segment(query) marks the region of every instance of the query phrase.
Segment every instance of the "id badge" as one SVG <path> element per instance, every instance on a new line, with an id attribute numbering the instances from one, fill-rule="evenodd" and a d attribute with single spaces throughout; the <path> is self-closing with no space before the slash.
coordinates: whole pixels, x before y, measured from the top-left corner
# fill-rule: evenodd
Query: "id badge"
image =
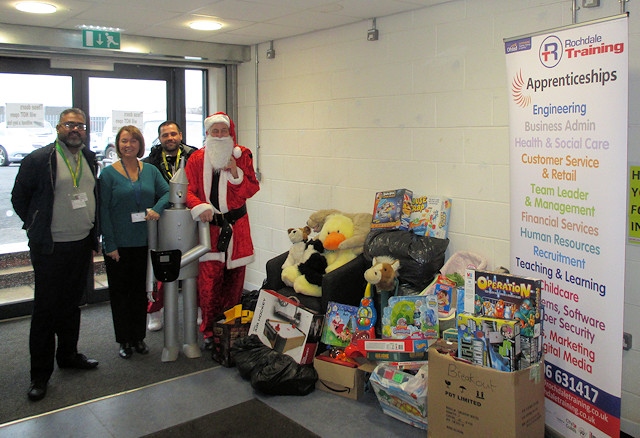
<path id="1" fill-rule="evenodd" d="M 133 223 L 140 222 L 144 222 L 145 220 L 145 214 L 146 213 L 142 212 L 131 213 L 131 219 Z"/>
<path id="2" fill-rule="evenodd" d="M 83 192 L 84 193 L 76 193 L 71 196 L 71 201 L 72 207 L 73 209 L 77 209 L 86 207 L 88 199 L 87 194 Z"/>

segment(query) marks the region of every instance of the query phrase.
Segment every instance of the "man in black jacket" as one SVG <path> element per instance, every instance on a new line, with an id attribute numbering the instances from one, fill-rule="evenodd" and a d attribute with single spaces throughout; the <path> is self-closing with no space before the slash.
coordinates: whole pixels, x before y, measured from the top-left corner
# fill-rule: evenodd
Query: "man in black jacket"
<path id="1" fill-rule="evenodd" d="M 97 164 L 95 155 L 86 145 L 86 115 L 81 109 L 72 108 L 61 112 L 57 128 L 57 139 L 54 143 L 36 150 L 23 159 L 12 191 L 13 208 L 24 223 L 23 228 L 27 233 L 35 280 L 35 289 L 29 343 L 31 358 L 31 383 L 28 393 L 29 400 L 38 401 L 45 397 L 49 380 L 54 368 L 54 356 L 59 368 L 92 369 L 97 367 L 98 362 L 77 352 L 80 324 L 80 302 L 86 286 L 93 253 L 98 250 L 98 231 Z"/>
<path id="2" fill-rule="evenodd" d="M 183 157 L 186 165 L 187 158 L 197 149 L 182 143 L 183 138 L 182 131 L 178 123 L 172 120 L 167 120 L 159 125 L 158 130 L 158 138 L 160 143 L 152 148 L 149 155 L 142 161 L 152 164 L 158 168 L 168 183 L 173 176 L 180 165 L 180 161 Z M 151 331 L 157 331 L 163 328 L 163 297 L 161 284 L 157 292 L 150 296 L 147 311 L 149 316 L 148 323 L 148 329 Z"/>

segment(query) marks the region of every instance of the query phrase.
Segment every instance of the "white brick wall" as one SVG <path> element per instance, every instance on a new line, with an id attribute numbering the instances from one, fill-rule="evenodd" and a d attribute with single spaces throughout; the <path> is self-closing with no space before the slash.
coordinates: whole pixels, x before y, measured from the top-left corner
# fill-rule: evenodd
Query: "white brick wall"
<path id="1" fill-rule="evenodd" d="M 258 46 L 259 84 L 260 150 L 256 152 L 255 113 L 255 60 L 239 67 L 239 141 L 253 150 L 262 176 L 261 191 L 249 204 L 251 222 L 258 258 L 247 270 L 247 287 L 258 288 L 264 278 L 264 265 L 269 258 L 290 248 L 285 229 L 304 225 L 310 212 L 324 208 L 335 208 L 349 212 L 370 212 L 376 191 L 402 187 L 412 188 L 416 193 L 439 193 L 453 198 L 448 255 L 458 250 L 471 250 L 485 255 L 493 266 L 509 266 L 509 195 L 507 82 L 502 39 L 572 24 L 571 1 L 543 0 L 472 0 L 451 2 L 408 13 L 376 19 L 381 38 L 376 42 L 366 41 L 367 19 L 361 23 L 273 42 L 277 53 L 276 59 L 265 59 L 267 44 Z M 634 335 L 634 348 L 623 356 L 622 430 L 640 437 L 640 292 L 640 247 L 627 247 L 624 329 Z M 640 163 L 640 59 L 637 55 L 640 41 L 640 5 L 628 1 L 630 37 L 630 93 L 629 162 Z M 601 0 L 602 7 L 578 10 L 577 22 L 583 22 L 620 13 L 618 0 Z"/>

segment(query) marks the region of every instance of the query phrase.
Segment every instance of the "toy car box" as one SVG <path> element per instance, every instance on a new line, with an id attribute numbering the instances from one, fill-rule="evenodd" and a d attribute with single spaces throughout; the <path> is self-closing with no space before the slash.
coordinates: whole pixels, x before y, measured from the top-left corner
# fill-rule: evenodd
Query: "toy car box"
<path id="1" fill-rule="evenodd" d="M 467 313 L 458 314 L 458 357 L 475 364 L 503 371 L 511 372 L 520 369 L 521 344 L 520 327 L 518 322 L 511 320 L 505 320 L 471 315 Z"/>
<path id="2" fill-rule="evenodd" d="M 338 347 L 345 347 L 349 345 L 354 334 L 355 334 L 357 325 L 355 319 L 359 307 L 346 305 L 330 301 L 327 306 L 327 310 L 325 315 L 323 332 L 321 341 L 326 344 Z"/>
<path id="3" fill-rule="evenodd" d="M 536 438 L 545 436 L 545 402 L 544 389 L 545 383 L 543 361 L 528 368 L 514 372 L 504 372 L 467 363 L 460 361 L 445 353 L 439 353 L 433 346 L 429 351 L 428 396 L 430 402 L 428 412 L 428 437 L 437 438 L 454 436 L 463 438 L 490 437 L 501 437 Z"/>
<path id="4" fill-rule="evenodd" d="M 407 189 L 395 189 L 376 193 L 371 226 L 371 229 L 392 229 L 409 230 L 410 224 L 412 191 Z"/>
<path id="5" fill-rule="evenodd" d="M 351 399 L 358 400 L 362 398 L 370 374 L 376 365 L 364 360 L 356 367 L 352 367 L 330 362 L 320 359 L 322 356 L 326 356 L 330 353 L 326 351 L 322 353 L 314 358 L 313 366 L 318 374 L 318 380 L 315 385 L 317 389 Z"/>
<path id="6" fill-rule="evenodd" d="M 541 280 L 527 277 L 476 270 L 467 270 L 465 280 L 464 306 L 465 312 L 475 315 L 481 315 L 493 318 L 518 320 L 521 324 L 521 335 L 533 337 L 540 332 L 541 310 L 540 304 Z"/>
<path id="7" fill-rule="evenodd" d="M 324 316 L 304 307 L 293 298 L 283 296 L 272 290 L 262 289 L 259 295 L 248 335 L 256 334 L 262 343 L 292 357 L 297 362 L 301 364 L 312 364 L 321 336 Z"/>
<path id="8" fill-rule="evenodd" d="M 382 320 L 382 337 L 396 339 L 437 339 L 439 334 L 438 305 L 436 295 L 415 295 L 413 296 L 394 296 L 389 298 L 388 305 L 383 309 Z"/>
<path id="9" fill-rule="evenodd" d="M 428 362 L 422 362 L 417 371 L 410 372 L 398 366 L 387 364 L 379 364 L 371 375 L 370 379 L 371 385 L 375 392 L 381 407 L 384 413 L 418 428 L 427 429 L 427 386 Z"/>
<path id="10" fill-rule="evenodd" d="M 417 235 L 434 237 L 443 239 L 447 237 L 451 211 L 451 199 L 446 197 L 434 195 L 426 196 L 414 196 L 412 199 L 412 205 L 410 219 L 410 229 Z"/>

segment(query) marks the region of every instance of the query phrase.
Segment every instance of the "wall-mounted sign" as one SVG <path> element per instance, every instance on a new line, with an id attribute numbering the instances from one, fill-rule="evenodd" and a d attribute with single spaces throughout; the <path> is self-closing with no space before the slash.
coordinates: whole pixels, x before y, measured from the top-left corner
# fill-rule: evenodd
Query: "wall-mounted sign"
<path id="1" fill-rule="evenodd" d="M 83 30 L 83 47 L 119 50 L 120 48 L 120 33 L 112 31 L 86 30 Z"/>

